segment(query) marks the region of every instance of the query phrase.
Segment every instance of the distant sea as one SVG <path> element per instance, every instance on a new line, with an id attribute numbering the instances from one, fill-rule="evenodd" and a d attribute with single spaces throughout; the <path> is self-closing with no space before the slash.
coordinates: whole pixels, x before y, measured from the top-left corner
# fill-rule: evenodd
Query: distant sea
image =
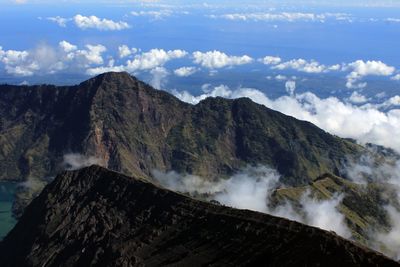
<path id="1" fill-rule="evenodd" d="M 2 240 L 12 228 L 13 228 L 17 221 L 15 219 L 12 215 L 12 204 L 14 200 L 15 197 L 15 193 L 17 185 L 16 183 L 8 182 L 0 182 L 0 240 Z"/>

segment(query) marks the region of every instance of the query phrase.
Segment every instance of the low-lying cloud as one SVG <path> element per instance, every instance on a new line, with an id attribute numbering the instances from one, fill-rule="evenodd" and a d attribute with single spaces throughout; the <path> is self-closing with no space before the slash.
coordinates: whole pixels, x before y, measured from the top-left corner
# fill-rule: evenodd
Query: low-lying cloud
<path id="1" fill-rule="evenodd" d="M 70 154 L 66 154 L 63 156 L 63 160 L 62 165 L 66 170 L 75 170 L 79 169 L 93 165 L 102 165 L 102 160 L 96 157 L 92 156 L 87 156 L 77 153 L 72 153 Z"/>
<path id="2" fill-rule="evenodd" d="M 215 200 L 222 204 L 241 209 L 248 209 L 283 217 L 327 230 L 331 230 L 342 236 L 348 238 L 352 236 L 344 221 L 344 217 L 337 209 L 342 200 L 342 196 L 335 196 L 331 199 L 325 200 L 321 200 L 313 197 L 309 192 L 305 192 L 301 197 L 299 202 L 302 209 L 298 210 L 288 202 L 276 207 L 271 207 L 270 202 L 272 193 L 278 188 L 283 186 L 280 181 L 280 176 L 278 172 L 270 168 L 263 166 L 257 167 L 249 167 L 234 175 L 227 179 L 221 179 L 212 181 L 193 175 L 180 175 L 175 172 L 164 173 L 157 171 L 153 171 L 153 176 L 155 180 L 163 186 L 169 189 L 209 200 Z"/>

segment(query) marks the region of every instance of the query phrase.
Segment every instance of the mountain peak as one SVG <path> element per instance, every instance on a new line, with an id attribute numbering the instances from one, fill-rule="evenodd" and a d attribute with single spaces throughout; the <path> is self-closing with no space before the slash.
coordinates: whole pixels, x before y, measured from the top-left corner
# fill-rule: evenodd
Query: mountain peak
<path id="1" fill-rule="evenodd" d="M 98 75 L 93 78 L 95 79 L 112 80 L 122 80 L 131 79 L 133 78 L 128 72 L 122 71 L 124 72 L 106 72 Z M 134 79 L 136 79 L 135 77 Z"/>
<path id="2" fill-rule="evenodd" d="M 133 87 L 138 81 L 137 79 L 126 72 L 107 72 L 98 75 L 85 81 L 80 84 L 80 86 L 85 87 L 89 86 L 90 87 L 100 88 L 101 87 L 106 87 L 110 89 L 122 89 L 126 87 Z"/>

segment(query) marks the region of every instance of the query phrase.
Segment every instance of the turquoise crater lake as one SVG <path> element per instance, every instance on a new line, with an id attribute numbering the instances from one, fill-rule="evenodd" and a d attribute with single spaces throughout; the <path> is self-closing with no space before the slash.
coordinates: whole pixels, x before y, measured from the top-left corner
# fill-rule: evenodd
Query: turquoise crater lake
<path id="1" fill-rule="evenodd" d="M 2 240 L 12 228 L 13 228 L 17 221 L 16 220 L 12 215 L 12 205 L 15 198 L 15 193 L 17 186 L 17 184 L 12 182 L 0 182 L 0 240 Z"/>

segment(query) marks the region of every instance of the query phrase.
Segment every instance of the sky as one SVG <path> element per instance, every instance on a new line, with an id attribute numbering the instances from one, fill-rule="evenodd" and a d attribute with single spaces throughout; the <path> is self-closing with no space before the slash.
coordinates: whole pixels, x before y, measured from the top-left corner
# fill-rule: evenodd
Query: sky
<path id="1" fill-rule="evenodd" d="M 257 102 L 303 120 L 307 120 L 333 134 L 343 137 L 353 138 L 363 143 L 372 142 L 390 147 L 400 151 L 400 143 L 390 136 L 400 133 L 400 37 L 400 1 L 244 1 L 48 1 L 22 0 L 16 1 L 0 0 L 0 46 L 0 83 L 30 85 L 48 83 L 63 85 L 79 83 L 95 75 L 109 71 L 127 71 L 155 87 L 172 93 L 183 100 L 194 104 L 208 96 L 249 97 Z"/>

